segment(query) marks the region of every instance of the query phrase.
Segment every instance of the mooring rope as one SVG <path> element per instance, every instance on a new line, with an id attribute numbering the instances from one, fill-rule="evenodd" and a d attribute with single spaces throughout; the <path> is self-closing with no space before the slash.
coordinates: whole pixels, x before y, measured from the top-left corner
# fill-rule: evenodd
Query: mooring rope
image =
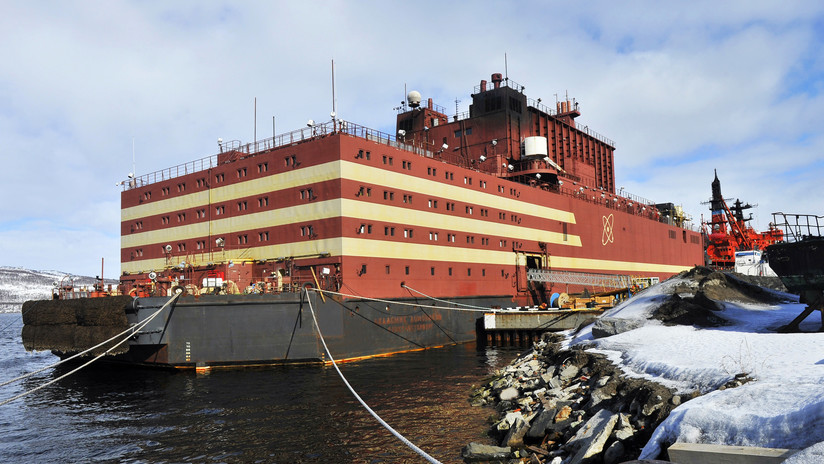
<path id="1" fill-rule="evenodd" d="M 354 298 L 384 303 L 393 305 L 419 307 L 425 306 L 428 308 L 459 311 L 480 312 L 504 312 L 504 310 L 487 308 L 475 305 L 471 305 L 453 302 L 432 297 L 404 285 L 403 287 L 413 291 L 433 300 L 446 304 L 458 306 L 463 306 L 463 308 L 451 306 L 427 306 L 420 303 L 412 303 L 388 300 L 377 298 L 373 298 L 314 288 L 308 289 L 315 292 L 341 296 L 349 298 Z"/>
<path id="2" fill-rule="evenodd" d="M 76 372 L 109 353 L 127 340 L 129 336 L 143 328 L 170 304 L 180 296 L 180 293 L 176 293 L 159 309 L 154 313 L 136 325 L 131 327 L 101 343 L 53 364 L 2 383 L 0 387 L 13 383 L 64 363 L 83 355 L 108 343 L 119 337 L 129 334 L 128 336 L 101 354 L 69 372 L 44 384 L 0 402 L 0 407 L 17 399 L 21 398 L 52 384 Z"/>
<path id="3" fill-rule="evenodd" d="M 312 317 L 320 339 L 323 345 L 325 351 L 338 374 L 351 393 L 370 414 L 384 427 L 411 449 L 431 463 L 436 464 L 441 464 L 440 462 L 418 447 L 395 430 L 370 408 L 352 387 L 340 370 L 331 353 L 327 345 L 323 336 L 313 308 L 310 296 L 307 288 L 307 299 Z"/>

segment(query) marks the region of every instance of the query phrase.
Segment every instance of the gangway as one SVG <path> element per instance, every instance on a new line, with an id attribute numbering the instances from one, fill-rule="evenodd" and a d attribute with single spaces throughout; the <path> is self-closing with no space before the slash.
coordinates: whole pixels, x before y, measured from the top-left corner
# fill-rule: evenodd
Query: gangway
<path id="1" fill-rule="evenodd" d="M 606 288 L 619 289 L 630 288 L 634 285 L 644 287 L 658 283 L 658 277 L 646 278 L 641 278 L 629 275 L 602 274 L 596 273 L 588 273 L 572 271 L 563 271 L 540 269 L 530 269 L 526 272 L 528 281 L 589 286 Z"/>

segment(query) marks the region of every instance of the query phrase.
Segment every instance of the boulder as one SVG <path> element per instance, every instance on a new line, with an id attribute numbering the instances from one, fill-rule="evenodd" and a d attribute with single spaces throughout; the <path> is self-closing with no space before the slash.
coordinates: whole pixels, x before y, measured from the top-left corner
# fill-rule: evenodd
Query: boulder
<path id="1" fill-rule="evenodd" d="M 511 450 L 507 447 L 502 447 L 480 444 L 481 443 L 472 442 L 463 448 L 461 455 L 465 462 L 501 461 L 508 460 L 511 456 Z"/>
<path id="2" fill-rule="evenodd" d="M 615 425 L 619 418 L 618 414 L 614 414 L 607 410 L 602 409 L 586 422 L 578 431 L 573 438 L 568 441 L 566 447 L 576 452 L 568 464 L 577 464 L 582 462 L 601 452 Z"/>
<path id="3" fill-rule="evenodd" d="M 603 338 L 636 329 L 644 325 L 644 321 L 609 317 L 601 317 L 594 323 L 592 330 L 592 334 L 594 338 Z"/>
<path id="4" fill-rule="evenodd" d="M 502 390 L 499 395 L 501 401 L 510 401 L 515 399 L 518 397 L 519 393 L 518 389 L 514 387 L 509 387 Z"/>

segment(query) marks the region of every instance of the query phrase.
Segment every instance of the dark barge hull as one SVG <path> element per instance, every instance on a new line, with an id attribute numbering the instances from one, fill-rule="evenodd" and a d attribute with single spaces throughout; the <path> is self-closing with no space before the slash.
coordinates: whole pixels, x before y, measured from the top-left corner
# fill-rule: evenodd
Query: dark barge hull
<path id="1" fill-rule="evenodd" d="M 447 304 L 420 303 L 411 298 L 387 303 L 371 300 L 328 298 L 324 302 L 318 294 L 266 294 L 262 295 L 220 295 L 184 296 L 168 307 L 130 339 L 128 352 L 103 358 L 108 361 L 151 366 L 204 369 L 222 367 L 260 366 L 294 363 L 329 363 L 312 316 L 313 310 L 333 359 L 341 361 L 437 347 L 476 340 L 476 319 L 483 317 L 480 312 L 443 309 Z M 135 298 L 125 311 L 130 326 L 144 321 L 168 301 L 166 297 Z M 491 307 L 511 304 L 511 297 L 503 296 L 452 298 L 458 304 Z M 74 352 L 64 351 L 56 354 L 65 358 Z"/>
<path id="2" fill-rule="evenodd" d="M 771 268 L 776 272 L 789 291 L 803 296 L 807 292 L 824 292 L 824 237 L 812 237 L 799 241 L 777 243 L 766 248 Z"/>

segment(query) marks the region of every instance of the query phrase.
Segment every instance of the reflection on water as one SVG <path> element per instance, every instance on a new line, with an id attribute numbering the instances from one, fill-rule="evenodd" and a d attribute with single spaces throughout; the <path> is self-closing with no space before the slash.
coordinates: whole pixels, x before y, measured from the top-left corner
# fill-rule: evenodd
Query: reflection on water
<path id="1" fill-rule="evenodd" d="M 284 367 L 256 370 L 218 370 L 207 374 L 104 367 L 96 367 L 82 371 L 18 401 L 0 407 L 0 454 L 5 462 L 294 462 L 311 463 L 352 462 L 383 463 L 419 463 L 423 460 L 378 424 L 348 391 L 332 367 Z M 493 410 L 468 406 L 470 387 L 516 356 L 517 351 L 495 348 L 476 351 L 473 343 L 451 347 L 342 364 L 341 370 L 364 401 L 397 431 L 441 462 L 461 462 L 460 449 L 471 440 L 488 443 L 486 418 Z M 56 362 L 57 358 L 48 353 L 26 353 L 21 345 L 19 324 L 0 334 L 0 382 Z M 66 373 L 68 369 L 49 369 L 22 382 L 0 388 L 0 401 Z M 13 321 L 20 314 L 0 314 L 0 328 Z"/>

